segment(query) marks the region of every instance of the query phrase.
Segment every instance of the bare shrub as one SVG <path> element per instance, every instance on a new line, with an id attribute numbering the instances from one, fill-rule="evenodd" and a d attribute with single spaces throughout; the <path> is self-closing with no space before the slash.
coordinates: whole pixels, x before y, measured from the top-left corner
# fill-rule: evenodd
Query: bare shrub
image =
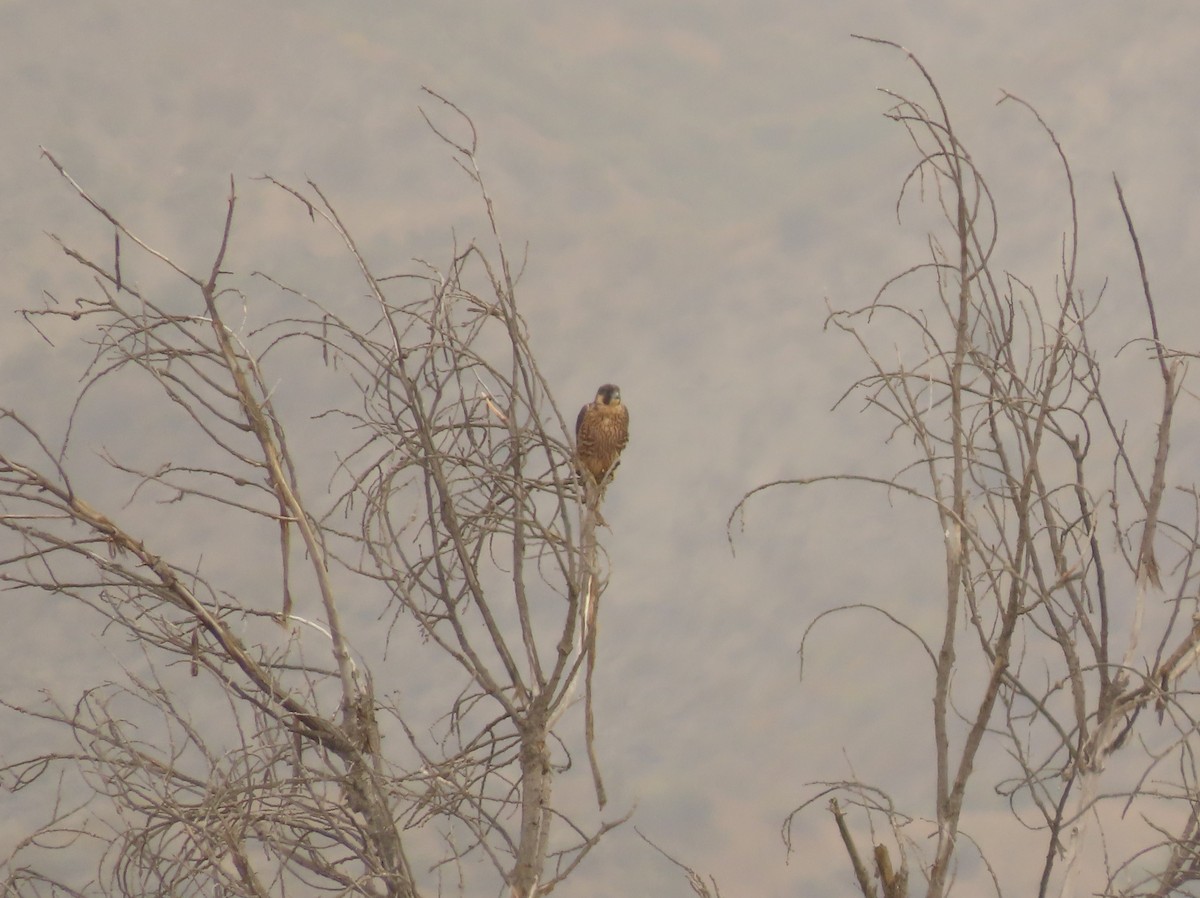
<path id="1" fill-rule="evenodd" d="M 217 250 L 203 271 L 190 271 L 139 235 L 45 154 L 65 181 L 108 223 L 112 240 L 101 254 L 61 245 L 93 279 L 92 295 L 27 311 L 27 318 L 45 333 L 68 327 L 95 350 L 64 438 L 53 443 L 14 409 L 1 410 L 0 523 L 5 529 L 0 577 L 8 588 L 69 600 L 87 611 L 74 625 L 128 646 L 122 671 L 69 702 L 8 704 L 18 727 L 47 721 L 69 734 L 74 745 L 5 764 L 9 789 L 48 789 L 49 822 L 8 858 L 6 894 L 79 893 L 266 896 L 293 892 L 401 896 L 506 888 L 514 896 L 544 895 L 564 880 L 616 821 L 586 823 L 596 810 L 559 801 L 554 784 L 575 764 L 572 746 L 585 746 L 600 807 L 604 793 L 589 738 L 559 724 L 594 661 L 597 605 L 604 586 L 592 511 L 580 502 L 572 464 L 572 436 L 537 362 L 516 298 L 514 274 L 477 161 L 474 125 L 455 106 L 439 101 L 431 125 L 479 193 L 489 240 L 453 247 L 447 263 L 400 275 L 379 274 L 320 187 L 271 182 L 329 234 L 358 269 L 360 282 L 334 302 L 315 298 L 271 276 L 226 271 L 239 201 L 232 180 Z M 153 466 L 105 453 L 102 478 L 76 476 L 71 458 L 90 443 L 88 405 L 109 383 L 130 391 L 124 408 L 103 408 L 103 415 L 180 430 L 171 458 Z M 187 540 L 206 531 L 252 541 L 252 570 L 242 575 Z M 153 291 L 130 280 L 135 264 L 160 276 Z M 126 503 L 103 509 L 93 493 L 120 488 Z M 281 406 L 275 389 L 290 378 L 300 383 Z M 182 544 L 148 522 L 158 520 L 182 532 Z"/>
<path id="2" fill-rule="evenodd" d="M 932 700 L 931 770 L 935 791 L 923 808 L 897 808 L 885 784 L 843 778 L 817 784 L 784 826 L 789 847 L 795 814 L 827 801 L 863 895 L 950 894 L 964 847 L 974 853 L 967 826 L 974 811 L 1010 806 L 1013 835 L 1036 831 L 1042 847 L 1031 871 L 991 870 L 968 886 L 976 895 L 990 877 L 997 895 L 1023 877 L 1038 883 L 1037 894 L 1164 895 L 1189 888 L 1197 868 L 1196 720 L 1200 717 L 1192 670 L 1200 643 L 1196 589 L 1200 501 L 1190 481 L 1172 482 L 1168 460 L 1186 356 L 1163 343 L 1139 241 L 1119 183 L 1115 187 L 1141 280 L 1147 333 L 1123 349 L 1144 351 L 1158 384 L 1138 402 L 1139 420 L 1123 421 L 1100 374 L 1111 362 L 1093 349 L 1088 330 L 1105 307 L 1081 290 L 1076 268 L 1078 237 L 1073 176 L 1057 137 L 1029 104 L 1008 94 L 1002 100 L 1039 128 L 1059 160 L 1070 201 L 1059 274 L 1052 285 L 1038 286 L 1002 269 L 997 258 L 998 215 L 989 185 L 957 133 L 938 87 L 920 61 L 904 51 L 923 78 L 931 103 L 887 91 L 895 103 L 888 115 L 910 136 L 918 158 L 902 184 L 897 211 L 911 198 L 940 211 L 942 227 L 928 234 L 929 257 L 895 276 L 862 308 L 833 311 L 827 321 L 859 347 L 868 371 L 843 397 L 882 417 L 884 438 L 913 451 L 898 472 L 876 476 L 841 474 L 796 478 L 762 485 L 742 498 L 730 523 L 757 492 L 783 485 L 865 482 L 916 500 L 943 537 L 941 627 L 935 632 L 878 603 L 858 605 L 919 642 L 928 666 L 924 701 Z M 884 689 L 880 702 L 911 701 L 913 677 L 903 695 Z M 1007 768 L 1000 780 L 981 779 L 999 763 Z"/>

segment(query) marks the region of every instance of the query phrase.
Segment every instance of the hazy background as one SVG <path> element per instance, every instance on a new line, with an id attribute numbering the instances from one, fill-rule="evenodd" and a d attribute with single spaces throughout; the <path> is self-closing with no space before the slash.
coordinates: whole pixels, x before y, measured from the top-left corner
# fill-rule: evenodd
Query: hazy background
<path id="1" fill-rule="evenodd" d="M 1143 328 L 1141 299 L 1110 176 L 1118 173 L 1138 224 L 1167 340 L 1196 346 L 1195 249 L 1200 232 L 1200 7 L 1190 2 L 769 2 L 322 2 L 138 0 L 0 0 L 0 309 L 37 305 L 43 289 L 69 299 L 83 282 L 45 234 L 52 231 L 102 253 L 112 236 L 38 156 L 42 144 L 124 221 L 185 266 L 210 264 L 232 173 L 243 205 L 230 267 L 271 270 L 326 291 L 359 291 L 348 268 L 316 251 L 310 225 L 255 176 L 317 180 L 381 270 L 401 270 L 414 256 L 446 261 L 452 240 L 485 235 L 476 195 L 417 111 L 438 106 L 418 90 L 427 84 L 468 111 L 479 129 L 480 157 L 511 252 L 529 246 L 519 297 L 544 369 L 570 414 L 605 380 L 619 383 L 632 415 L 632 440 L 606 508 L 613 573 L 604 611 L 597 719 L 612 806 L 686 863 L 717 876 L 725 896 L 845 895 L 852 878 L 823 807 L 809 812 L 788 863 L 778 828 L 812 781 L 857 775 L 886 783 L 906 802 L 928 795 L 928 671 L 916 651 L 870 620 L 842 617 L 821 631 L 800 684 L 796 648 L 813 615 L 836 604 L 873 600 L 921 624 L 935 620 L 940 559 L 934 522 L 865 490 L 778 491 L 752 503 L 732 555 L 724 521 L 744 491 L 771 478 L 839 471 L 888 472 L 896 459 L 878 419 L 831 406 L 863 365 L 848 340 L 821 331 L 828 306 L 861 306 L 887 277 L 924 258 L 921 230 L 896 224 L 896 190 L 915 159 L 903 131 L 883 118 L 885 86 L 929 100 L 901 53 L 851 39 L 852 32 L 890 38 L 912 48 L 938 80 L 961 135 L 998 196 L 1002 263 L 1051 296 L 1068 209 L 1056 157 L 1027 112 L 994 104 L 1004 88 L 1036 105 L 1071 157 L 1080 201 L 1082 286 L 1092 296 L 1109 279 L 1103 339 L 1110 351 Z M 78 644 L 25 603 L 11 611 L 0 672 L 14 698 L 89 680 Z M 0 332 L 4 404 L 59 420 L 78 372 L 13 316 Z M 685 881 L 627 829 L 612 835 L 565 889 L 570 895 L 690 894 Z M 97 444 L 156 429 L 127 403 L 98 425 Z M 1000 865 L 1022 861 L 1014 844 L 989 845 Z M 283 402 L 302 376 L 277 370 Z M 984 839 L 1000 805 L 975 817 Z"/>

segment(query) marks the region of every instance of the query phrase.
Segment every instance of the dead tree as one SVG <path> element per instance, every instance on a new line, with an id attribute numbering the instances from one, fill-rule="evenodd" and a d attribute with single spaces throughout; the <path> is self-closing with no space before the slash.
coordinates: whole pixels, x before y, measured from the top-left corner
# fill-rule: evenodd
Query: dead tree
<path id="1" fill-rule="evenodd" d="M 796 813 L 827 799 L 863 896 L 950 895 L 974 811 L 1009 805 L 1015 834 L 1037 831 L 1041 846 L 1035 869 L 1021 871 L 1040 896 L 1085 894 L 1166 895 L 1196 879 L 1197 832 L 1195 660 L 1200 644 L 1196 590 L 1200 502 L 1186 465 L 1169 481 L 1171 435 L 1186 366 L 1182 355 L 1164 344 L 1139 242 L 1119 184 L 1116 193 L 1140 278 L 1147 333 L 1122 352 L 1144 351 L 1153 378 L 1127 422 L 1119 411 L 1119 391 L 1100 377 L 1115 361 L 1092 345 L 1092 325 L 1105 309 L 1101 294 L 1086 297 L 1076 266 L 1079 236 L 1072 171 L 1054 133 L 1026 102 L 1006 94 L 1001 102 L 1042 132 L 1061 167 L 1066 199 L 1060 271 L 1052 285 L 1038 286 L 1002 269 L 997 255 L 999 219 L 989 185 L 962 141 L 934 80 L 916 58 L 893 43 L 878 41 L 906 53 L 932 98 L 929 104 L 893 92 L 889 118 L 908 131 L 917 157 L 901 188 L 897 214 L 914 198 L 940 212 L 942 227 L 928 234 L 929 257 L 888 280 L 867 306 L 830 314 L 829 323 L 859 347 L 868 372 L 844 394 L 884 420 L 883 437 L 913 452 L 896 474 L 811 476 L 765 484 L 746 494 L 734 514 L 758 491 L 779 486 L 864 482 L 913 499 L 942 538 L 942 624 L 936 633 L 904 620 L 901 611 L 878 604 L 860 605 L 919 641 L 926 666 L 924 701 L 932 700 L 932 731 L 928 734 L 934 791 L 923 808 L 896 808 L 885 784 L 841 779 L 818 784 L 784 826 L 789 835 Z M 999 781 L 981 780 L 981 761 L 1007 758 L 1008 774 Z M 988 867 L 997 894 L 1012 878 Z M 882 701 L 905 700 L 882 687 Z M 860 847 L 867 822 L 872 844 Z"/>
<path id="2" fill-rule="evenodd" d="M 43 334 L 70 328 L 95 349 L 64 439 L 54 444 L 14 408 L 0 410 L 0 523 L 5 529 L 0 574 L 5 587 L 78 603 L 80 632 L 100 632 L 134 647 L 123 671 L 73 700 L 10 704 L 8 727 L 56 724 L 75 744 L 5 765 L 9 790 L 50 789 L 48 821 L 8 859 L 6 894 L 234 895 L 258 898 L 295 892 L 398 897 L 502 889 L 519 898 L 548 894 L 618 821 L 586 823 L 594 808 L 567 806 L 553 790 L 580 745 L 594 762 L 590 732 L 560 723 L 592 661 L 597 602 L 604 585 L 594 527 L 573 477 L 572 435 L 540 370 L 516 300 L 515 277 L 477 161 L 474 125 L 455 106 L 433 94 L 439 105 L 430 123 L 479 193 L 487 240 L 454 247 L 445 265 L 383 276 L 315 182 L 296 188 L 274 181 L 357 267 L 359 283 L 334 302 L 307 295 L 277 276 L 228 272 L 238 201 L 232 180 L 212 264 L 193 272 L 157 249 L 45 154 L 60 175 L 106 222 L 110 250 L 98 254 L 59 242 L 93 279 L 93 295 L 26 311 Z M 90 398 L 111 383 L 138 399 L 104 413 L 144 422 L 172 417 L 184 437 L 158 465 L 105 454 L 107 496 L 114 481 L 127 484 L 125 504 L 105 508 L 92 496 L 102 483 L 75 474 L 73 462 L 95 437 L 79 432 Z M 261 548 L 246 586 L 194 544 L 163 535 L 146 509 L 189 532 L 232 530 Z M 136 265 L 169 278 L 148 289 L 129 276 Z M 303 385 L 282 409 L 275 389 L 303 373 Z"/>

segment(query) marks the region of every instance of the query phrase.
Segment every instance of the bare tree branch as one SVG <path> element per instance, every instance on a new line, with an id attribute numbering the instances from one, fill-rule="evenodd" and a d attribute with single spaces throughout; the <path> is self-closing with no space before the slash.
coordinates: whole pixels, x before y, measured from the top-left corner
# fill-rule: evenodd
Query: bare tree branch
<path id="1" fill-rule="evenodd" d="M 238 202 L 232 178 L 216 249 L 203 274 L 193 274 L 139 236 L 44 151 L 57 173 L 113 230 L 111 262 L 58 242 L 94 278 L 98 294 L 67 308 L 53 304 L 25 312 L 27 320 L 84 322 L 93 353 L 59 447 L 40 434 L 14 410 L 0 410 L 0 426 L 9 429 L 0 458 L 0 581 L 12 589 L 76 602 L 138 652 L 138 663 L 68 705 L 5 703 L 23 721 L 60 727 L 76 746 L 8 764 L 21 789 L 55 789 L 51 771 L 78 772 L 93 797 L 54 816 L 7 861 L 7 891 L 30 896 L 49 886 L 69 894 L 281 896 L 297 891 L 409 898 L 442 891 L 452 870 L 464 892 L 468 857 L 484 858 L 494 877 L 470 884 L 531 898 L 555 889 L 626 815 L 585 829 L 554 786 L 582 741 L 601 808 L 605 803 L 591 702 L 600 598 L 606 585 L 594 509 L 583 500 L 574 475 L 572 435 L 536 362 L 495 211 L 477 161 L 475 127 L 459 107 L 437 97 L 473 135 L 465 145 L 427 116 L 479 193 L 494 244 L 454 246 L 445 268 L 427 265 L 413 277 L 379 276 L 328 196 L 312 181 L 300 189 L 266 178 L 330 231 L 357 269 L 369 302 L 321 302 L 270 274 L 249 280 L 227 270 Z M 176 411 L 188 432 L 165 463 L 106 449 L 99 458 L 130 494 L 120 511 L 103 510 L 95 479 L 74 473 L 66 460 L 81 409 L 108 383 L 149 386 L 161 407 L 137 409 L 159 424 Z M 166 507 L 186 529 L 207 519 L 264 549 L 248 590 L 218 562 L 205 569 L 151 523 Z M 57 839 L 65 852 L 85 834 L 95 839 L 94 885 L 62 885 L 34 871 L 42 846 Z M 132 285 L 129 270 L 148 261 L 187 282 L 187 296 Z M 443 681 L 414 701 L 400 699 L 429 662 L 433 650 Z M 271 384 L 281 373 L 307 406 L 299 417 L 280 408 Z M 582 727 L 573 730 L 567 712 L 582 679 L 589 694 Z M 410 656 L 383 664 L 391 649 Z"/>
<path id="2" fill-rule="evenodd" d="M 727 520 L 727 534 L 758 492 L 783 485 L 866 482 L 915 499 L 934 513 L 942 539 L 943 604 L 936 636 L 884 603 L 854 603 L 819 612 L 804 636 L 831 613 L 868 607 L 920 644 L 932 662 L 931 808 L 910 818 L 893 808 L 882 789 L 859 780 L 822 784 L 862 895 L 877 894 L 853 824 L 839 797 L 893 828 L 902 872 L 918 859 L 930 898 L 949 895 L 970 814 L 995 794 L 1010 803 L 1021 831 L 1036 830 L 1045 840 L 1038 895 L 1072 895 L 1083 889 L 1115 895 L 1118 867 L 1097 878 L 1095 859 L 1112 848 L 1105 827 L 1128 828 L 1128 810 L 1139 808 L 1157 845 L 1170 846 L 1168 867 L 1151 889 L 1120 894 L 1165 894 L 1191 875 L 1196 773 L 1191 748 L 1200 714 L 1190 677 L 1199 645 L 1193 566 L 1200 543 L 1200 502 L 1180 518 L 1168 513 L 1170 434 L 1183 377 L 1182 352 L 1164 346 L 1143 255 L 1119 182 L 1116 190 L 1139 267 L 1162 392 L 1155 414 L 1158 423 L 1148 455 L 1136 449 L 1117 413 L 1087 328 L 1100 303 L 1086 303 L 1077 284 L 1079 228 L 1074 179 L 1061 143 L 1032 105 L 1006 92 L 1001 98 L 1032 114 L 1060 162 L 1070 211 L 1052 296 L 999 267 L 999 220 L 990 188 L 957 133 L 936 82 L 915 55 L 889 40 L 865 39 L 903 52 L 933 99 L 930 107 L 892 90 L 888 117 L 905 129 L 918 159 L 903 178 L 896 207 L 900 219 L 907 202 L 929 202 L 942 216 L 941 228 L 928 234 L 929 258 L 888 279 L 866 306 L 831 313 L 829 320 L 861 350 L 868 370 L 837 402 L 857 396 L 866 410 L 883 413 L 885 439 L 913 446 L 910 458 L 893 475 L 827 474 L 778 480 L 747 491 Z M 886 896 L 908 892 L 908 878 L 894 869 L 890 847 L 876 843 L 875 873 Z M 928 818 L 937 824 L 931 842 L 899 838 L 910 820 Z M 1012 773 L 988 784 L 979 781 L 982 762 L 992 772 L 1005 756 Z M 1154 778 L 1169 759 L 1179 764 L 1168 796 Z M 1152 703 L 1165 727 L 1161 732 L 1140 724 Z M 785 842 L 796 814 L 814 805 L 807 799 L 786 819 Z M 1170 599 L 1157 607 L 1147 593 L 1162 588 Z M 1121 515 L 1131 499 L 1138 509 L 1132 526 Z M 1150 823 L 1160 809 L 1168 823 Z"/>

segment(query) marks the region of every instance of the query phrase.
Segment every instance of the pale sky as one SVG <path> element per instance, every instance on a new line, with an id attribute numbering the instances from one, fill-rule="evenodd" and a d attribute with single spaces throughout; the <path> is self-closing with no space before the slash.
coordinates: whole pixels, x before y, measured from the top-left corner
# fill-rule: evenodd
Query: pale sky
<path id="1" fill-rule="evenodd" d="M 846 470 L 888 474 L 896 458 L 883 423 L 851 405 L 829 410 L 864 365 L 848 341 L 822 329 L 828 306 L 863 306 L 886 278 L 924 258 L 921 229 L 896 224 L 895 195 L 915 157 L 902 129 L 886 121 L 884 87 L 930 100 L 901 53 L 852 39 L 853 32 L 892 39 L 913 50 L 938 81 L 959 131 L 999 200 L 1002 265 L 1052 291 L 1068 211 L 1056 158 L 1027 112 L 994 103 L 1005 89 L 1036 105 L 1072 161 L 1080 204 L 1082 285 L 1093 295 L 1108 278 L 1111 338 L 1143 328 L 1133 262 L 1111 184 L 1117 172 L 1138 225 L 1167 338 L 1186 348 L 1200 343 L 1193 263 L 1200 230 L 1200 7 L 1190 2 L 986 0 L 803 2 L 447 2 L 437 3 L 142 0 L 0 0 L 1 308 L 36 306 L 43 289 L 69 296 L 85 287 L 46 232 L 99 248 L 112 236 L 38 155 L 44 145 L 93 193 L 165 252 L 199 267 L 214 249 L 232 173 L 247 217 L 231 264 L 282 271 L 320 291 L 357 290 L 346 268 L 305 252 L 315 238 L 257 175 L 318 182 L 382 269 L 449 255 L 450 239 L 483 235 L 477 199 L 419 113 L 422 84 L 450 98 L 474 118 L 482 162 L 511 252 L 529 246 L 519 297 L 543 366 L 570 414 L 604 381 L 618 382 L 632 415 L 632 439 L 605 509 L 613 574 L 605 599 L 597 709 L 600 753 L 614 810 L 638 806 L 632 823 L 684 862 L 716 877 L 725 896 L 847 895 L 854 882 L 823 804 L 807 813 L 790 861 L 778 836 L 783 819 L 808 793 L 806 783 L 858 776 L 885 783 L 918 814 L 928 815 L 928 672 L 911 647 L 863 619 L 844 617 L 821 631 L 801 684 L 796 649 L 811 618 L 836 604 L 873 600 L 922 625 L 935 623 L 940 544 L 932 519 L 859 488 L 774 492 L 752 504 L 732 555 L 724 522 L 742 493 L 765 480 Z M 612 835 L 564 889 L 568 895 L 690 895 L 686 881 L 628 828 Z M 3 332 L 5 404 L 60 422 L 78 372 L 13 317 Z M 70 693 L 94 674 L 70 663 L 80 636 L 63 631 L 31 634 L 13 625 L 0 671 L 19 700 L 42 688 Z M 119 441 L 139 411 L 116 408 L 93 442 Z M 1007 812 L 980 786 L 980 828 Z"/>

